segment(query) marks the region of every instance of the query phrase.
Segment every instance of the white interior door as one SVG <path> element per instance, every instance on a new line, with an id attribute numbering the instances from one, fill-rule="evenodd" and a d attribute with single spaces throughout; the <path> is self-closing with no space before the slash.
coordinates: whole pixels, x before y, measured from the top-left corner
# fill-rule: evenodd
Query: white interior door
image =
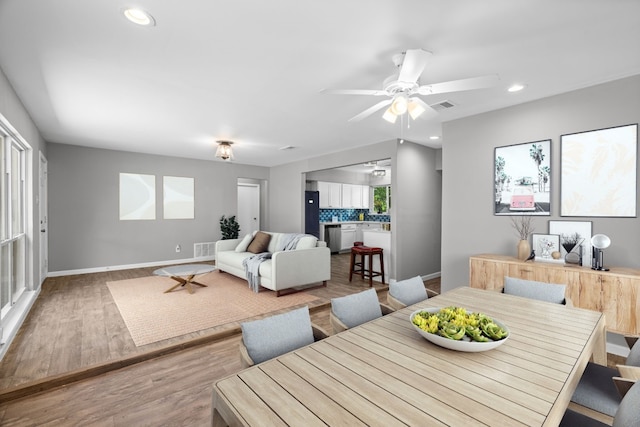
<path id="1" fill-rule="evenodd" d="M 40 226 L 39 231 L 39 238 L 40 254 L 39 258 L 40 266 L 40 285 L 46 279 L 48 272 L 48 197 L 47 159 L 40 152 L 39 177 L 39 222 Z"/>
<path id="2" fill-rule="evenodd" d="M 238 183 L 237 189 L 238 199 L 238 210 L 237 219 L 240 226 L 240 238 L 248 233 L 261 229 L 260 228 L 260 185 L 254 184 Z"/>

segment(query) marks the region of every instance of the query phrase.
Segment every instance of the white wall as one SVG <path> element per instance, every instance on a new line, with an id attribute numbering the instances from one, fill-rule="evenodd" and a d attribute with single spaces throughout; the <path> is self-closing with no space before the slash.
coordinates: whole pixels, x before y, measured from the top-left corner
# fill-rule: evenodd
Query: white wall
<path id="1" fill-rule="evenodd" d="M 512 230 L 510 216 L 493 216 L 494 147 L 548 139 L 552 139 L 552 157 L 551 216 L 534 217 L 535 232 L 542 233 L 548 232 L 548 220 L 559 220 L 593 221 L 593 234 L 604 233 L 613 240 L 605 255 L 607 264 L 624 267 L 640 268 L 640 218 L 579 218 L 559 217 L 560 161 L 560 135 L 640 122 L 640 75 L 520 105 L 443 124 L 442 279 L 442 291 L 469 284 L 468 256 L 480 253 L 491 253 L 516 256 L 517 237 Z M 640 196 L 640 186 L 638 186 L 636 201 Z"/>

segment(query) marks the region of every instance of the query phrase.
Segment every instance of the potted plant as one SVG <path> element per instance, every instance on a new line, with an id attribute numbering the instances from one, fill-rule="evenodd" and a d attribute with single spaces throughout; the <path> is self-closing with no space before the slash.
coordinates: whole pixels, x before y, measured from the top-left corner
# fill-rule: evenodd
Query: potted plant
<path id="1" fill-rule="evenodd" d="M 235 215 L 225 218 L 224 214 L 219 221 L 222 235 L 222 240 L 235 239 L 239 237 L 240 226 L 236 220 Z"/>

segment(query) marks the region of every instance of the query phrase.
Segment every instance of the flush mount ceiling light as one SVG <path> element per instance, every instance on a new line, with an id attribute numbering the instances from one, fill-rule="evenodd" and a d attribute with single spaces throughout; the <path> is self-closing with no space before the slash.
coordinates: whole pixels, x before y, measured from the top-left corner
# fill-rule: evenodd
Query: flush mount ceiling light
<path id="1" fill-rule="evenodd" d="M 127 8 L 122 11 L 124 15 L 129 21 L 138 25 L 145 26 L 155 26 L 155 20 L 152 15 L 145 11 L 140 9 L 134 8 Z"/>
<path id="2" fill-rule="evenodd" d="M 386 170 L 382 169 L 375 169 L 370 173 L 374 176 L 377 177 L 381 177 L 386 175 Z"/>
<path id="3" fill-rule="evenodd" d="M 226 161 L 229 161 L 233 159 L 233 154 L 231 144 L 232 146 L 233 142 L 227 141 L 216 141 L 218 145 L 215 156 L 216 157 Z"/>

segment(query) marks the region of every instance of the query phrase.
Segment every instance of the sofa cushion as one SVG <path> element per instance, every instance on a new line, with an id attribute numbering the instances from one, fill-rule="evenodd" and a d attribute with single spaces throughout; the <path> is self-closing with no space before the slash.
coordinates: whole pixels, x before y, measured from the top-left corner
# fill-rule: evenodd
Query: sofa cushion
<path id="1" fill-rule="evenodd" d="M 241 323 L 243 341 L 252 360 L 257 364 L 312 343 L 314 339 L 308 307 L 304 307 L 281 314 L 254 321 Z"/>
<path id="2" fill-rule="evenodd" d="M 319 240 L 314 236 L 310 235 L 306 235 L 298 240 L 296 247 L 296 250 L 301 249 L 308 249 L 315 248 L 317 244 L 317 240 Z"/>
<path id="3" fill-rule="evenodd" d="M 260 231 L 258 231 L 253 238 L 246 251 L 257 254 L 258 253 L 267 252 L 271 235 Z"/>
<path id="4" fill-rule="evenodd" d="M 255 254 L 248 252 L 222 251 L 217 253 L 217 258 L 216 260 L 217 264 L 224 264 L 231 265 L 235 266 L 240 269 L 243 269 L 243 260 Z"/>
<path id="5" fill-rule="evenodd" d="M 267 251 L 271 253 L 274 253 L 278 251 L 280 247 L 280 241 L 282 234 L 283 233 L 277 233 L 267 232 L 271 237 L 269 243 Z"/>
<path id="6" fill-rule="evenodd" d="M 246 252 L 249 245 L 252 241 L 254 236 L 250 233 L 246 235 L 245 235 L 241 242 L 236 246 L 235 251 L 238 252 Z"/>
<path id="7" fill-rule="evenodd" d="M 408 306 L 419 302 L 428 299 L 428 295 L 424 286 L 424 283 L 419 275 L 412 278 L 400 281 L 390 280 L 389 285 L 389 294 L 404 304 Z"/>
<path id="8" fill-rule="evenodd" d="M 565 304 L 565 291 L 566 285 L 541 282 L 515 278 L 506 276 L 504 283 L 504 293 L 543 301 L 561 304 Z"/>
<path id="9" fill-rule="evenodd" d="M 341 297 L 331 299 L 331 308 L 333 312 L 347 327 L 351 328 L 374 319 L 381 317 L 382 313 L 376 290 L 372 288 L 365 291 Z"/>

